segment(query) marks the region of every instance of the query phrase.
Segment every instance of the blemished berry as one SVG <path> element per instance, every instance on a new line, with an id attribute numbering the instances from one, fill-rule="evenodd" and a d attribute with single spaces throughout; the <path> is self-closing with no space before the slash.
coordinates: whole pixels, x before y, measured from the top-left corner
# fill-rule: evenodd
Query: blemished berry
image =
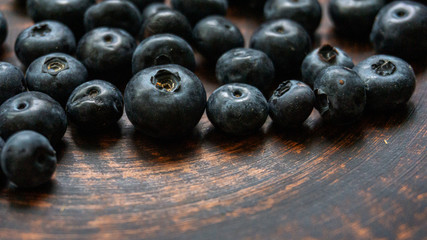
<path id="1" fill-rule="evenodd" d="M 25 80 L 27 87 L 30 91 L 39 91 L 47 94 L 63 105 L 65 104 L 72 91 L 79 85 L 88 80 L 88 73 L 85 67 L 81 62 L 67 54 L 61 53 L 53 53 L 40 57 L 31 63 L 26 72 Z"/>
<path id="2" fill-rule="evenodd" d="M 309 35 L 302 26 L 292 20 L 284 19 L 278 19 L 280 20 L 275 20 L 265 23 L 258 28 L 251 38 L 249 47 L 262 51 L 268 55 L 273 62 L 276 72 L 276 76 L 279 76 L 285 79 L 298 74 L 303 60 L 310 51 L 311 47 L 311 40 Z"/>
<path id="3" fill-rule="evenodd" d="M 200 120 L 205 109 L 206 103 L 206 93 L 203 84 L 196 75 L 187 69 L 178 65 L 166 65 L 156 66 L 142 70 L 133 77 L 126 87 L 124 97 L 126 114 L 133 125 L 144 134 L 156 138 L 169 139 L 179 137 L 190 133 Z"/>
<path id="4" fill-rule="evenodd" d="M 136 46 L 136 41 L 131 35 L 122 29 L 101 27 L 103 28 L 97 28 L 85 34 L 79 42 L 76 53 L 78 59 L 84 64 L 88 71 L 90 78 L 94 79 L 94 78 L 106 80 L 117 84 L 127 82 L 132 74 L 132 56 Z"/>
<path id="5" fill-rule="evenodd" d="M 420 3 L 409 1 L 395 1 L 383 7 L 376 17 L 370 36 L 370 40 L 374 48 L 377 52 L 396 56 L 407 60 L 422 59 L 426 59 L 427 53 L 427 6 Z"/>
<path id="6" fill-rule="evenodd" d="M 230 21 L 223 17 L 219 16 L 211 16 L 206 18 L 205 18 L 197 23 L 193 30 L 193 40 L 195 44 L 197 50 L 206 58 L 211 61 L 216 62 L 221 55 L 230 50 L 234 48 L 240 48 L 244 46 L 244 40 L 243 36 L 238 28 Z"/>
<path id="7" fill-rule="evenodd" d="M 228 8 L 228 4 L 227 0 L 172 0 L 171 3 L 173 8 L 183 13 L 187 18 L 192 25 L 194 25 L 202 19 L 212 15 L 225 16 Z"/>
<path id="8" fill-rule="evenodd" d="M 5 17 L 1 11 L 0 14 L 0 46 L 2 45 L 6 38 L 8 33 L 8 26 L 7 21 Z"/>
<path id="9" fill-rule="evenodd" d="M 56 153 L 46 137 L 36 132 L 27 130 L 18 132 L 10 137 L 4 145 L 4 151 L 1 152 L 1 166 L 4 173 L 11 182 L 17 186 L 25 188 L 36 187 L 49 181 L 56 169 L 57 163 Z"/>
<path id="10" fill-rule="evenodd" d="M 206 109 L 206 111 L 209 121 L 213 124 L 215 128 L 227 134 L 240 136 L 252 134 L 262 127 L 266 120 L 269 112 L 267 101 L 261 92 L 257 88 L 247 84 L 239 83 L 231 83 L 222 86 L 215 90 L 209 98 Z"/>
<path id="11" fill-rule="evenodd" d="M 133 53 L 132 62 L 132 70 L 134 74 L 146 68 L 159 65 L 172 64 L 180 65 L 192 71 L 195 69 L 196 63 L 194 53 L 190 45 L 183 39 L 177 36 L 170 34 L 159 34 L 150 37 L 141 42 Z"/>
<path id="12" fill-rule="evenodd" d="M 58 143 L 66 132 L 67 124 L 67 118 L 64 110 L 59 103 L 49 96 L 40 92 L 30 91 L 21 93 L 5 101 L 0 107 L 0 134 L 2 138 L 6 139 L 10 136 L 19 131 L 26 130 L 32 130 L 40 133 L 46 137 L 53 144 Z"/>
<path id="13" fill-rule="evenodd" d="M 350 36 L 353 38 L 357 38 L 362 39 L 368 37 L 377 14 L 380 10 L 387 2 L 384 0 L 366 0 L 362 1 L 356 0 L 331 0 L 328 5 L 328 11 L 332 21 L 335 27 L 336 31 L 342 35 Z"/>
<path id="14" fill-rule="evenodd" d="M 396 108 L 405 105 L 406 103 L 411 97 L 415 89 L 416 83 L 416 78 L 413 69 L 408 63 L 401 59 L 393 56 L 383 55 L 375 55 L 364 60 L 355 66 L 354 70 L 366 84 L 367 102 L 366 106 L 370 109 L 375 110 L 386 110 Z"/>
<path id="15" fill-rule="evenodd" d="M 28 66 L 29 64 L 39 57 L 55 52 L 61 52 L 72 55 L 75 53 L 76 47 L 76 42 L 72 31 L 65 25 L 56 21 L 46 20 L 48 21 L 39 22 L 21 32 L 18 36 L 15 43 L 15 52 L 17 57 L 23 64 Z"/>
<path id="16" fill-rule="evenodd" d="M 297 126 L 302 124 L 310 115 L 313 110 L 314 106 L 315 98 L 314 94 L 310 87 L 306 84 L 300 81 L 296 80 L 287 80 L 280 84 L 273 94 L 269 100 L 269 114 L 272 119 L 274 123 L 282 127 L 287 128 Z"/>
<path id="17" fill-rule="evenodd" d="M 354 68 L 354 64 L 351 58 L 344 51 L 337 47 L 334 47 L 328 44 L 326 44 L 314 50 L 305 57 L 302 63 L 301 68 L 302 78 L 305 83 L 312 87 L 317 76 L 321 71 L 328 67 L 333 66 L 342 66 L 350 68 Z"/>
<path id="18" fill-rule="evenodd" d="M 18 68 L 10 63 L 4 62 L 0 62 L 0 104 L 1 104 L 8 99 L 24 91 L 25 91 L 25 81 L 23 72 Z"/>
<path id="19" fill-rule="evenodd" d="M 119 28 L 124 30 L 134 36 L 138 34 L 142 19 L 140 12 L 134 4 L 128 1 L 116 0 L 107 0 L 109 1 L 104 1 L 90 7 L 86 12 L 84 16 L 84 23 L 86 31 L 92 30 L 96 28 L 102 27 Z"/>
<path id="20" fill-rule="evenodd" d="M 62 23 L 68 26 L 73 32 L 77 39 L 85 33 L 83 18 L 86 11 L 89 7 L 95 4 L 95 0 L 30 0 L 26 0 L 26 6 L 27 12 L 34 22 L 37 22 L 45 20 L 54 20 Z"/>
<path id="21" fill-rule="evenodd" d="M 100 80 L 93 80 L 82 84 L 75 89 L 70 96 L 67 103 L 66 108 L 67 115 L 71 121 L 81 128 L 94 129 L 103 129 L 116 123 L 123 116 L 123 105 L 124 107 L 123 97 L 119 89 L 112 84 L 108 82 Z"/>
<path id="22" fill-rule="evenodd" d="M 318 76 L 314 83 L 314 91 L 316 99 L 315 106 L 325 121 L 331 123 L 339 125 L 343 125 L 352 123 L 358 120 L 362 116 L 366 103 L 366 97 L 365 84 L 361 79 L 356 72 L 348 68 L 340 66 L 332 66 L 323 70 Z"/>
<path id="23" fill-rule="evenodd" d="M 267 90 L 273 83 L 275 75 L 274 65 L 268 56 L 263 52 L 253 49 L 237 48 L 229 51 L 222 55 L 218 60 L 216 66 L 216 78 L 220 84 L 237 83 L 245 83 L 256 87 L 262 91 Z"/>
<path id="24" fill-rule="evenodd" d="M 322 16 L 322 11 L 321 6 L 317 0 L 270 0 L 265 3 L 264 9 L 264 15 L 267 20 L 286 18 L 286 19 L 290 19 L 298 23 L 305 28 L 308 33 L 314 33 L 318 27 L 320 23 Z"/>

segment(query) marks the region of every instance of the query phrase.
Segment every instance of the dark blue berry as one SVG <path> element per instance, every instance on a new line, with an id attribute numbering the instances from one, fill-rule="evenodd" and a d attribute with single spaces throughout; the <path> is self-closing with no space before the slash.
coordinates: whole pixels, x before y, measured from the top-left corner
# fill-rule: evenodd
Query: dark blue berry
<path id="1" fill-rule="evenodd" d="M 147 7 L 151 4 L 156 3 L 161 3 L 165 1 L 163 0 L 129 0 L 134 4 L 136 5 L 141 12 Z"/>
<path id="2" fill-rule="evenodd" d="M 1 153 L 5 143 L 3 139 L 0 136 L 0 183 L 3 183 L 7 178 L 3 171 L 2 172 L 1 165 Z"/>
<path id="3" fill-rule="evenodd" d="M 77 58 L 84 64 L 92 78 L 104 79 L 116 83 L 120 83 L 127 82 L 131 75 L 132 57 L 134 51 L 136 47 L 136 42 L 134 38 L 125 31 L 117 28 L 103 28 L 105 27 L 95 29 L 85 34 L 79 42 L 77 49 Z"/>
<path id="4" fill-rule="evenodd" d="M 191 70 L 195 70 L 196 63 L 194 53 L 190 45 L 183 39 L 177 36 L 170 34 L 159 34 L 150 37 L 141 42 L 138 46 L 133 54 L 132 63 L 132 69 L 134 74 L 146 68 L 158 65 L 175 64 L 183 66 Z"/>
<path id="5" fill-rule="evenodd" d="M 268 89 L 273 82 L 275 74 L 273 63 L 266 54 L 258 50 L 241 48 L 236 48 L 227 52 L 218 59 L 216 66 L 216 77 L 220 84 L 237 83 L 245 83 L 254 86 L 263 91 Z"/>
<path id="6" fill-rule="evenodd" d="M 23 64 L 28 65 L 39 57 L 55 52 L 61 52 L 73 55 L 76 49 L 76 42 L 72 31 L 65 25 L 59 22 L 49 20 L 40 22 L 22 31 L 18 36 L 15 43 L 15 52 L 17 57 Z"/>
<path id="7" fill-rule="evenodd" d="M 416 80 L 414 72 L 411 66 L 403 60 L 396 57 L 384 55 L 375 55 L 359 63 L 354 69 L 361 78 L 366 83 L 367 103 L 367 107 L 376 110 L 385 110 L 395 108 L 404 105 L 410 98 L 415 90 Z"/>
<path id="8" fill-rule="evenodd" d="M 348 68 L 340 66 L 332 66 L 327 68 L 320 73 L 314 83 L 314 92 L 316 97 L 315 106 L 321 115 L 323 119 L 334 124 L 343 125 L 355 122 L 357 120 L 362 116 L 366 103 L 366 96 L 365 85 L 356 72 Z"/>
<path id="9" fill-rule="evenodd" d="M 163 10 L 167 10 L 171 8 L 167 5 L 163 3 L 152 3 L 145 8 L 142 13 L 142 22 L 146 22 L 144 21 L 153 15 Z"/>
<path id="10" fill-rule="evenodd" d="M 80 1 L 72 0 L 27 0 L 27 11 L 28 15 L 32 18 L 34 22 L 37 22 L 45 20 L 53 20 L 58 21 L 68 26 L 72 30 L 76 37 L 80 37 L 85 33 L 83 19 L 86 11 L 91 5 L 95 4 L 95 0 L 78 0 Z"/>
<path id="11" fill-rule="evenodd" d="M 88 74 L 84 65 L 76 59 L 64 53 L 52 53 L 37 59 L 31 63 L 27 70 L 25 80 L 27 86 L 30 91 L 39 91 L 47 94 L 63 105 L 65 104 L 72 91 L 79 85 L 88 80 Z"/>
<path id="12" fill-rule="evenodd" d="M 0 62 L 0 104 L 1 104 L 8 99 L 24 91 L 25 91 L 24 76 L 24 75 L 21 70 L 17 68 L 17 67 L 9 63 L 5 62 Z"/>
<path id="13" fill-rule="evenodd" d="M 152 15 L 147 19 L 144 22 L 140 30 L 139 39 L 143 39 L 157 34 L 168 33 L 176 35 L 187 40 L 187 41 L 191 41 L 192 37 L 192 28 L 190 24 L 184 15 L 177 11 L 170 9 L 166 9 L 168 10 L 163 10 L 156 13 Z"/>
<path id="14" fill-rule="evenodd" d="M 128 84 L 126 88 L 124 97 L 126 114 L 133 125 L 143 133 L 149 136 L 157 138 L 175 138 L 189 133 L 197 124 L 200 120 L 204 111 L 206 103 L 206 93 L 203 85 L 196 75 L 190 71 L 178 65 L 162 65 L 145 69 L 136 74 Z"/>
<path id="15" fill-rule="evenodd" d="M 59 142 L 65 133 L 67 126 L 67 118 L 65 112 L 59 103 L 49 96 L 43 93 L 30 91 L 21 93 L 5 101 L 0 107 L 0 135 L 5 139 L 17 132 L 23 130 L 32 130 L 40 133 L 49 139 L 53 143 Z"/>
<path id="16" fill-rule="evenodd" d="M 265 3 L 264 9 L 264 15 L 267 20 L 278 19 L 287 18 L 285 19 L 290 19 L 300 24 L 305 28 L 308 33 L 314 33 L 318 27 L 320 23 L 322 16 L 322 10 L 320 5 L 317 0 L 270 0 Z"/>
<path id="17" fill-rule="evenodd" d="M 264 23 L 253 35 L 250 42 L 250 47 L 262 51 L 268 55 L 273 62 L 277 75 L 285 79 L 298 73 L 304 58 L 310 51 L 311 47 L 311 38 L 302 26 L 291 20 L 281 19 Z"/>
<path id="18" fill-rule="evenodd" d="M 214 91 L 210 97 L 207 104 L 206 111 L 208 118 L 215 128 L 232 135 L 247 135 L 256 132 L 266 121 L 268 114 L 268 105 L 267 101 L 261 92 L 256 88 L 250 85 L 241 83 L 230 83 L 222 86 Z"/>
<path id="19" fill-rule="evenodd" d="M 338 33 L 356 38 L 366 38 L 369 34 L 372 28 L 376 15 L 382 7 L 386 4 L 385 0 L 366 0 L 362 1 L 358 0 L 331 0 L 328 5 L 329 14 Z"/>
<path id="20" fill-rule="evenodd" d="M 173 0 L 171 1 L 173 8 L 181 12 L 185 15 L 192 25 L 196 24 L 197 22 L 206 17 L 213 15 L 225 16 L 228 6 L 227 0 Z"/>
<path id="21" fill-rule="evenodd" d="M 70 120 L 78 126 L 83 128 L 98 129 L 103 129 L 116 123 L 123 116 L 123 97 L 119 90 L 115 86 L 108 82 L 100 80 L 92 80 L 79 86 L 73 91 L 68 100 L 66 107 L 67 114 Z"/>
<path id="22" fill-rule="evenodd" d="M 315 98 L 314 94 L 310 87 L 306 84 L 302 82 L 295 80 L 287 80 L 280 84 L 273 94 L 269 100 L 270 117 L 272 118 L 273 122 L 277 124 L 282 127 L 291 127 L 301 125 L 309 116 L 313 110 L 314 106 Z"/>
<path id="23" fill-rule="evenodd" d="M 140 26 L 142 20 L 140 12 L 135 5 L 128 1 L 114 0 L 107 0 L 109 1 L 104 1 L 90 7 L 86 12 L 84 16 L 84 23 L 86 31 L 89 31 L 96 28 L 103 27 L 119 28 L 125 30 L 132 35 L 136 36 L 138 34 Z"/>
<path id="24" fill-rule="evenodd" d="M 5 144 L 1 156 L 1 162 L 2 170 L 10 181 L 17 186 L 26 188 L 38 186 L 49 181 L 56 169 L 57 163 L 56 153 L 46 137 L 34 131 L 20 131 L 9 138 Z"/>
<path id="25" fill-rule="evenodd" d="M 0 46 L 2 45 L 6 38 L 8 33 L 8 27 L 6 19 L 3 14 L 4 13 L 0 12 Z"/>
<path id="26" fill-rule="evenodd" d="M 354 68 L 354 64 L 352 60 L 344 51 L 339 48 L 326 44 L 316 49 L 310 53 L 305 57 L 301 66 L 301 70 L 302 76 L 303 81 L 311 87 L 313 87 L 314 82 L 317 76 L 320 72 L 328 67 L 333 66 L 342 66 L 350 68 Z"/>
<path id="27" fill-rule="evenodd" d="M 425 59 L 427 55 L 427 6 L 419 3 L 408 1 L 395 1 L 385 6 L 378 14 L 375 20 L 370 37 L 371 42 L 377 52 L 393 55 L 407 60 L 416 59 Z"/>
<path id="28" fill-rule="evenodd" d="M 226 52 L 234 48 L 244 47 L 244 39 L 239 29 L 230 21 L 223 17 L 219 16 L 212 16 L 204 19 L 197 23 L 193 30 L 193 39 L 197 49 L 201 54 L 209 60 L 216 62 L 219 57 Z"/>

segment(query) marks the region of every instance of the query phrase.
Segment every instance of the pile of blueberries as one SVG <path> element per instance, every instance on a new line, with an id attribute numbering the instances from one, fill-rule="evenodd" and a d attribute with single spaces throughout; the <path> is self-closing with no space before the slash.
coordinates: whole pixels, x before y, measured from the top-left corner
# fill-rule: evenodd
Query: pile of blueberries
<path id="1" fill-rule="evenodd" d="M 197 125 L 205 111 L 211 123 L 222 132 L 239 136 L 254 133 L 263 125 L 269 115 L 275 124 L 284 128 L 291 128 L 302 124 L 316 107 L 326 123 L 342 125 L 356 122 L 365 110 L 384 111 L 404 106 L 414 92 L 416 81 L 414 71 L 406 61 L 423 59 L 427 54 L 427 6 L 413 1 L 357 0 L 330 0 L 328 8 L 337 33 L 356 39 L 369 38 L 375 50 L 383 55 L 372 56 L 354 66 L 352 59 L 342 49 L 327 44 L 311 51 L 311 40 L 322 18 L 322 8 L 317 0 L 230 1 L 230 4 L 244 4 L 258 8 L 263 5 L 265 21 L 250 39 L 250 48 L 244 48 L 244 39 L 238 27 L 225 18 L 228 6 L 227 0 L 171 0 L 172 8 L 159 0 L 108 0 L 97 3 L 93 0 L 26 0 L 27 12 L 36 23 L 20 33 L 15 42 L 15 54 L 27 68 L 25 76 L 17 67 L 5 62 L 0 62 L 0 136 L 8 142 L 0 141 L 2 178 L 6 178 L 19 187 L 35 187 L 48 181 L 56 169 L 56 153 L 52 146 L 58 143 L 65 133 L 68 119 L 79 128 L 94 130 L 109 128 L 122 117 L 124 109 L 129 120 L 142 134 L 161 139 L 175 139 L 186 135 Z M 216 78 L 221 85 L 208 99 L 203 84 L 194 73 L 196 63 L 192 45 L 209 62 L 216 64 Z M 0 43 L 7 36 L 7 24 L 4 16 L 0 14 Z M 120 86 L 126 86 L 122 96 Z"/>

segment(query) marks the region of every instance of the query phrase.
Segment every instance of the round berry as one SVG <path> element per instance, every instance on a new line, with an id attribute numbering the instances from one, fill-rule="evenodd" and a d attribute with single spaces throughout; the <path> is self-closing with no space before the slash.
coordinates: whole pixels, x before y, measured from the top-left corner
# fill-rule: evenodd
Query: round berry
<path id="1" fill-rule="evenodd" d="M 0 104 L 1 104 L 8 99 L 26 90 L 24 81 L 25 81 L 23 72 L 18 68 L 10 63 L 4 62 L 0 62 Z"/>
<path id="2" fill-rule="evenodd" d="M 196 24 L 197 22 L 206 17 L 213 15 L 225 16 L 228 6 L 227 0 L 172 0 L 171 3 L 173 8 L 181 12 L 185 15 L 192 25 Z"/>

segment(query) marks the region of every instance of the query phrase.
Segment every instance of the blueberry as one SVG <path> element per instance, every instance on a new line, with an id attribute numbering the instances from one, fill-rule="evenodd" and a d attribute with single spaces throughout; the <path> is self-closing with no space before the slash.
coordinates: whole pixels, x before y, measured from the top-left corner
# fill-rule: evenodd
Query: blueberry
<path id="1" fill-rule="evenodd" d="M 133 54 L 132 63 L 133 74 L 135 74 L 141 70 L 150 67 L 158 65 L 171 64 L 177 64 L 185 67 L 190 70 L 194 70 L 196 65 L 195 57 L 192 49 L 190 45 L 183 39 L 177 36 L 170 34 L 159 34 L 150 37 L 141 42 Z"/>
<path id="2" fill-rule="evenodd" d="M 61 22 L 66 25 L 72 30 L 76 37 L 81 37 L 84 33 L 84 25 L 83 20 L 85 12 L 91 5 L 95 4 L 95 0 L 78 0 L 80 1 L 72 0 L 27 0 L 27 12 L 34 22 L 37 22 L 45 20 L 55 20 Z"/>
<path id="3" fill-rule="evenodd" d="M 359 63 L 354 69 L 365 83 L 366 84 L 367 100 L 367 107 L 376 110 L 386 110 L 398 107 L 404 105 L 410 98 L 415 90 L 416 80 L 414 72 L 411 66 L 403 60 L 396 57 L 384 55 L 375 55 Z"/>
<path id="4" fill-rule="evenodd" d="M 88 74 L 84 65 L 73 57 L 63 53 L 52 53 L 37 59 L 31 63 L 27 70 L 25 80 L 27 86 L 29 90 L 42 92 L 47 94 L 63 105 L 65 104 L 72 91 L 79 85 L 88 80 Z"/>
<path id="5" fill-rule="evenodd" d="M 21 62 L 27 66 L 37 58 L 53 52 L 63 52 L 71 55 L 74 54 L 76 47 L 76 42 L 72 31 L 65 25 L 59 22 L 49 20 L 40 22 L 22 31 L 18 36 L 15 43 L 15 51 L 16 55 Z"/>
<path id="6" fill-rule="evenodd" d="M 65 112 L 59 103 L 44 93 L 31 91 L 21 93 L 5 101 L 0 107 L 0 135 L 5 139 L 17 132 L 23 130 L 32 130 L 40 133 L 49 139 L 53 143 L 59 142 L 65 133 L 67 126 L 67 118 Z"/>
<path id="7" fill-rule="evenodd" d="M 8 33 L 8 27 L 6 19 L 3 14 L 4 13 L 0 12 L 0 45 L 2 45 L 6 38 Z"/>
<path id="8" fill-rule="evenodd" d="M 103 28 L 105 27 L 95 29 L 85 34 L 79 42 L 77 49 L 77 57 L 86 67 L 92 79 L 95 78 L 107 80 L 116 83 L 123 82 L 127 82 L 131 75 L 132 57 L 134 51 L 136 47 L 136 42 L 134 38 L 125 31 L 117 28 Z"/>
<path id="9" fill-rule="evenodd" d="M 264 15 L 267 20 L 286 18 L 286 19 L 290 19 L 300 24 L 305 28 L 308 33 L 314 33 L 318 27 L 320 23 L 322 16 L 322 10 L 320 5 L 318 1 L 316 0 L 268 0 L 264 7 Z"/>
<path id="10" fill-rule="evenodd" d="M 256 88 L 250 85 L 241 83 L 231 83 L 222 86 L 214 91 L 210 97 L 207 104 L 206 111 L 208 118 L 215 128 L 232 135 L 247 135 L 255 132 L 264 124 L 267 118 L 269 110 L 267 101 L 261 92 Z"/>
<path id="11" fill-rule="evenodd" d="M 315 97 L 313 92 L 309 86 L 304 83 L 300 81 L 294 80 L 287 80 L 280 84 L 273 94 L 269 100 L 270 117 L 272 118 L 273 122 L 277 124 L 282 127 L 291 127 L 301 125 L 309 116 L 313 110 L 314 106 Z"/>
<path id="12" fill-rule="evenodd" d="M 253 35 L 250 42 L 250 47 L 262 51 L 268 55 L 273 62 L 276 71 L 276 75 L 278 75 L 285 79 L 297 73 L 305 56 L 310 52 L 311 46 L 311 38 L 301 25 L 291 20 L 283 19 L 278 20 L 274 20 L 263 24 Z"/>
<path id="13" fill-rule="evenodd" d="M 396 1 L 387 5 L 378 13 L 370 35 L 370 39 L 376 51 L 396 56 L 406 60 L 419 59 L 425 59 L 427 54 L 427 6 L 419 3 L 408 1 Z"/>
<path id="14" fill-rule="evenodd" d="M 123 116 L 123 97 L 119 90 L 112 84 L 108 82 L 100 80 L 94 80 L 82 84 L 73 91 L 67 102 L 66 111 L 69 118 L 73 122 L 78 126 L 83 128 L 98 129 L 103 129 L 116 123 Z"/>
<path id="15" fill-rule="evenodd" d="M 339 48 L 326 44 L 314 50 L 305 57 L 302 64 L 301 68 L 302 76 L 303 81 L 311 87 L 313 87 L 314 82 L 318 74 L 323 70 L 328 67 L 333 66 L 342 66 L 350 68 L 354 68 L 354 64 L 352 60 L 344 51 Z"/>
<path id="16" fill-rule="evenodd" d="M 386 4 L 385 0 L 366 0 L 362 1 L 358 0 L 331 0 L 328 5 L 329 14 L 338 33 L 349 36 L 359 38 L 364 38 L 368 36 L 372 28 L 374 21 L 376 15 L 382 7 Z"/>
<path id="17" fill-rule="evenodd" d="M 214 15 L 225 16 L 227 11 L 228 5 L 227 0 L 173 0 L 171 1 L 173 8 L 183 13 L 187 18 L 192 25 L 196 24 L 198 22 L 202 19 L 209 16 Z"/>
<path id="18" fill-rule="evenodd" d="M 189 133 L 197 124 L 200 120 L 204 111 L 206 103 L 206 93 L 203 85 L 196 75 L 190 71 L 178 65 L 162 65 L 145 69 L 136 74 L 128 84 L 126 88 L 124 97 L 126 114 L 133 125 L 139 130 L 145 134 L 157 138 L 175 138 Z"/>
<path id="19" fill-rule="evenodd" d="M 7 178 L 3 171 L 2 172 L 1 165 L 1 153 L 5 143 L 3 139 L 0 136 L 0 183 L 4 182 Z"/>
<path id="20" fill-rule="evenodd" d="M 135 36 L 138 34 L 140 26 L 142 20 L 140 12 L 135 5 L 128 1 L 114 0 L 107 0 L 109 1 L 104 1 L 90 7 L 86 12 L 84 16 L 84 23 L 86 31 L 89 31 L 96 28 L 103 27 L 120 28 Z"/>
<path id="21" fill-rule="evenodd" d="M 152 3 L 145 8 L 142 13 L 142 22 L 143 22 L 150 17 L 155 14 L 163 10 L 167 10 L 171 8 L 167 5 L 163 3 Z"/>
<path id="22" fill-rule="evenodd" d="M 38 186 L 49 181 L 54 173 L 57 165 L 56 153 L 46 137 L 34 131 L 20 131 L 9 138 L 5 144 L 4 149 L 1 154 L 1 163 L 2 169 L 9 180 L 14 184 L 19 187 L 29 188 Z"/>
<path id="23" fill-rule="evenodd" d="M 161 3 L 165 1 L 163 0 L 129 0 L 134 4 L 136 5 L 141 12 L 147 7 L 151 4 L 156 3 Z"/>
<path id="24" fill-rule="evenodd" d="M 216 66 L 216 77 L 220 84 L 237 83 L 245 83 L 256 87 L 262 91 L 268 89 L 271 85 L 273 83 L 275 72 L 273 64 L 269 57 L 264 53 L 260 51 L 252 49 L 237 48 L 229 51 L 222 55 L 218 60 Z"/>
<path id="25" fill-rule="evenodd" d="M 231 22 L 225 18 L 220 16 L 212 16 L 204 19 L 197 23 L 193 30 L 193 39 L 197 49 L 201 54 L 209 60 L 216 62 L 219 57 L 226 52 L 234 48 L 244 47 L 244 39 L 239 29 Z"/>
<path id="26" fill-rule="evenodd" d="M 366 98 L 365 85 L 356 72 L 348 68 L 340 66 L 331 66 L 322 71 L 318 76 L 314 83 L 314 92 L 316 97 L 315 106 L 321 115 L 323 119 L 329 122 L 341 125 L 352 123 L 357 120 L 362 116 L 366 103 Z"/>
<path id="27" fill-rule="evenodd" d="M 17 68 L 17 67 L 9 63 L 5 62 L 0 62 L 0 104 L 1 104 L 8 99 L 24 91 L 25 91 L 24 76 L 24 75 L 21 70 Z"/>

